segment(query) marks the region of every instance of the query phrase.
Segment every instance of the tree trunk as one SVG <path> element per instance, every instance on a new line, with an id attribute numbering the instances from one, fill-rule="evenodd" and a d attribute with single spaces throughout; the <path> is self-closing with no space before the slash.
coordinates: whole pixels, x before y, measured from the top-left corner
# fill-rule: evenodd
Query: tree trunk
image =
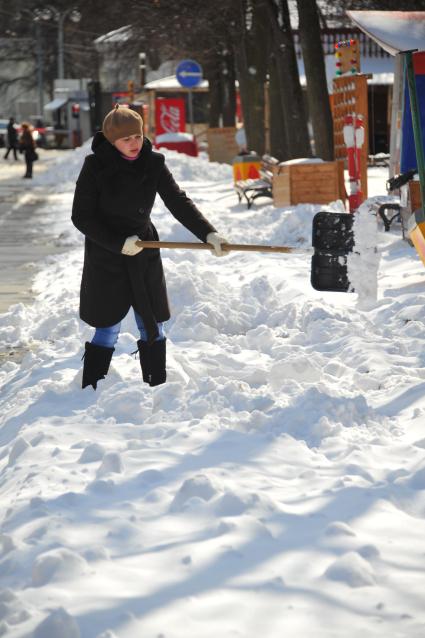
<path id="1" fill-rule="evenodd" d="M 280 161 L 284 161 L 290 158 L 286 135 L 284 120 L 278 75 L 275 58 L 273 57 L 270 64 L 269 74 L 270 78 L 269 89 L 270 121 L 270 153 Z"/>
<path id="2" fill-rule="evenodd" d="M 314 134 L 315 154 L 325 160 L 333 160 L 334 156 L 333 137 L 333 123 L 328 93 L 323 49 L 321 40 L 319 16 L 317 9 L 316 0 L 297 0 L 299 19 L 299 31 L 306 75 L 308 106 Z"/>
<path id="3" fill-rule="evenodd" d="M 244 125 L 247 141 L 248 150 L 252 150 L 262 155 L 265 149 L 264 120 L 264 87 L 266 72 L 266 60 L 263 52 L 267 49 L 267 37 L 261 14 L 258 10 L 258 3 L 254 4 L 253 15 L 247 16 L 248 3 L 244 0 L 239 0 L 239 28 L 237 32 L 237 39 L 234 44 L 241 101 L 244 119 Z"/>
<path id="4" fill-rule="evenodd" d="M 223 125 L 225 127 L 234 127 L 236 122 L 236 90 L 235 83 L 236 79 L 235 68 L 235 62 L 234 57 L 230 50 L 227 49 L 223 54 L 222 87 L 222 103 Z"/>
<path id="5" fill-rule="evenodd" d="M 222 107 L 222 94 L 220 66 L 218 57 L 214 57 L 213 59 L 209 60 L 208 64 L 204 66 L 204 73 L 209 85 L 209 127 L 215 128 L 220 126 Z"/>
<path id="6" fill-rule="evenodd" d="M 267 14 L 272 30 L 272 45 L 277 67 L 287 143 L 290 158 L 305 157 L 311 156 L 311 151 L 302 92 L 300 82 L 294 44 L 291 27 L 287 0 L 261 0 Z"/>

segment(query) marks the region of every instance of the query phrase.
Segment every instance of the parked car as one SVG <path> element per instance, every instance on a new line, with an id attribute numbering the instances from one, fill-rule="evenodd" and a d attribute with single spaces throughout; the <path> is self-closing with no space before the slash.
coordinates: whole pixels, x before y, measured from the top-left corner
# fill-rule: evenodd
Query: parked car
<path id="1" fill-rule="evenodd" d="M 42 126 L 39 127 L 35 126 L 32 131 L 34 140 L 38 146 L 42 147 L 46 145 L 45 140 L 46 128 Z M 7 127 L 9 123 L 9 119 L 0 119 L 0 148 L 6 147 L 7 142 Z M 18 137 L 21 133 L 21 128 L 20 124 L 15 124 L 15 128 L 17 129 Z"/>
<path id="2" fill-rule="evenodd" d="M 4 147 L 6 146 L 7 138 L 7 128 L 9 121 L 8 119 L 0 119 L 0 147 Z"/>

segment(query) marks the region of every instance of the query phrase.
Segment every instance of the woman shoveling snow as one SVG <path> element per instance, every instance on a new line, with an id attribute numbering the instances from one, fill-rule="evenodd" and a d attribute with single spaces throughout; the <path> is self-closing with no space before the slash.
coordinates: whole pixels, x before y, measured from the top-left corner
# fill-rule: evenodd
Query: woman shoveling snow
<path id="1" fill-rule="evenodd" d="M 157 231 L 150 218 L 156 195 L 160 196 L 174 217 L 203 242 L 211 244 L 215 255 L 223 256 L 222 244 L 227 243 L 180 188 L 165 164 L 164 155 L 153 151 L 151 142 L 143 136 L 143 120 L 137 112 L 117 105 L 104 119 L 102 131 L 95 134 L 92 145 L 93 154 L 87 156 L 76 183 L 72 214 L 72 222 L 85 236 L 85 251 L 80 293 L 80 318 L 95 329 L 93 339 L 85 344 L 82 388 L 91 385 L 95 390 L 98 381 L 106 376 L 120 331 L 121 323 L 132 306 L 140 336 L 137 344 L 144 383 L 155 386 L 166 382 L 166 339 L 162 324 L 170 318 L 170 312 L 162 263 L 159 248 L 143 250 L 138 244 L 139 240 L 160 240 Z"/>

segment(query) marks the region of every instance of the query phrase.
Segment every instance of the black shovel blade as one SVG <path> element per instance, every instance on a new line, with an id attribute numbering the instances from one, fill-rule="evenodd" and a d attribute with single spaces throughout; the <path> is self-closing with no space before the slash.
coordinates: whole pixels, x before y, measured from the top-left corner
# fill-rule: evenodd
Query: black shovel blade
<path id="1" fill-rule="evenodd" d="M 352 214 L 321 211 L 313 217 L 312 244 L 314 251 L 311 264 L 311 283 L 313 288 L 320 291 L 348 292 L 350 286 L 347 269 L 347 255 L 353 250 L 354 244 L 353 222 L 354 218 Z"/>
<path id="2" fill-rule="evenodd" d="M 339 252 L 343 254 L 347 254 L 352 251 L 354 244 L 353 224 L 354 218 L 353 214 L 347 213 L 340 213 L 321 211 L 315 215 L 313 219 L 312 240 L 312 246 L 317 250 L 330 253 Z"/>
<path id="3" fill-rule="evenodd" d="M 311 263 L 311 284 L 313 288 L 320 291 L 347 292 L 351 286 L 348 278 L 347 265 L 347 255 L 336 256 L 323 253 L 315 253 L 312 258 Z"/>

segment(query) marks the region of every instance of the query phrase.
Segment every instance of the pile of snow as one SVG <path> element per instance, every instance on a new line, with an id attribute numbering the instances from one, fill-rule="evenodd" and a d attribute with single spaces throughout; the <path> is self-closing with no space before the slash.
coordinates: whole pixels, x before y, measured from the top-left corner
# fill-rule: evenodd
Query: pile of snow
<path id="1" fill-rule="evenodd" d="M 73 183 L 88 147 L 66 153 L 34 187 L 51 192 L 56 180 L 62 189 L 38 212 L 67 251 L 46 260 L 34 282 L 35 303 L 15 305 L 0 317 L 0 342 L 26 351 L 21 363 L 9 361 L 0 366 L 0 512 L 0 635 L 9 638 L 178 638 L 314 636 L 320 638 L 394 635 L 421 638 L 425 631 L 423 550 L 425 467 L 424 416 L 425 308 L 424 269 L 413 248 L 401 239 L 400 227 L 375 232 L 379 255 L 377 298 L 364 308 L 357 294 L 319 293 L 310 287 L 310 256 L 305 254 L 234 253 L 219 260 L 206 251 L 162 251 L 173 315 L 167 326 L 168 382 L 154 389 L 142 383 L 139 363 L 132 355 L 137 337 L 132 316 L 126 317 L 109 373 L 96 390 L 81 390 L 82 347 L 93 331 L 78 319 L 78 300 L 83 251 L 82 238 L 70 223 Z M 310 204 L 280 210 L 269 204 L 246 210 L 233 193 L 231 168 L 167 151 L 167 162 L 178 180 L 221 233 L 236 243 L 267 243 L 309 247 L 313 215 L 321 208 Z M 163 239 L 194 239 L 157 200 L 152 217 Z M 376 193 L 385 192 L 385 171 L 375 168 Z"/>
<path id="2" fill-rule="evenodd" d="M 318 163 L 323 163 L 324 160 L 320 158 L 316 157 L 312 158 L 297 158 L 289 160 L 284 161 L 279 164 L 280 166 L 291 165 L 305 164 Z"/>
<path id="3" fill-rule="evenodd" d="M 34 173 L 34 185 L 53 188 L 56 193 L 68 193 L 74 189 L 76 180 L 86 156 L 92 153 L 91 147 L 92 139 L 88 139 L 82 146 L 69 151 L 65 151 L 54 160 L 49 162 L 48 169 L 41 173 Z M 202 155 L 196 159 L 185 155 L 182 161 L 178 152 L 162 148 L 157 151 L 166 156 L 168 166 L 173 173 L 176 179 L 188 182 L 195 181 L 227 181 L 232 178 L 232 169 L 230 165 L 209 162 L 206 155 Z"/>
<path id="4" fill-rule="evenodd" d="M 156 144 L 163 142 L 186 142 L 188 141 L 192 142 L 194 140 L 194 136 L 192 134 L 179 132 L 172 132 L 170 133 L 164 133 L 156 136 L 155 140 Z"/>
<path id="5" fill-rule="evenodd" d="M 91 153 L 91 148 L 92 138 L 81 146 L 69 151 L 65 151 L 54 159 L 49 161 L 47 169 L 40 173 L 35 172 L 33 179 L 34 185 L 46 187 L 54 187 L 56 193 L 66 193 L 75 187 L 75 182 L 81 169 L 85 156 Z"/>

